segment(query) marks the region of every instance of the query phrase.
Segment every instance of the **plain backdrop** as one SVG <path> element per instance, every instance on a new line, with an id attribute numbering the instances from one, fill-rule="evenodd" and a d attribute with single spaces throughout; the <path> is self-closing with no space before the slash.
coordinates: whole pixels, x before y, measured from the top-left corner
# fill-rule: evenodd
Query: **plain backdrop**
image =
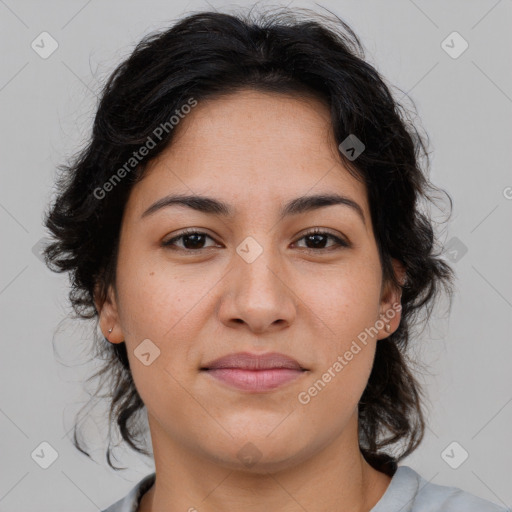
<path id="1" fill-rule="evenodd" d="M 105 423 L 86 421 L 94 462 L 75 449 L 70 440 L 74 414 L 88 399 L 83 383 L 94 369 L 83 363 L 89 341 L 87 327 L 66 319 L 68 283 L 66 276 L 52 274 L 38 257 L 41 238 L 47 236 L 42 225 L 43 212 L 51 198 L 56 168 L 82 147 L 88 136 L 101 84 L 144 34 L 166 27 L 188 12 L 215 9 L 227 12 L 253 4 L 193 1 L 0 0 L 0 34 L 2 62 L 0 69 L 1 153 L 0 223 L 2 236 L 0 278 L 1 333 L 0 386 L 0 511 L 97 511 L 125 495 L 141 478 L 153 470 L 151 462 L 127 450 L 119 450 L 120 464 L 130 468 L 117 474 L 107 466 L 104 456 Z M 429 325 L 415 339 L 413 352 L 429 370 L 419 375 L 429 396 L 428 430 L 422 446 L 402 463 L 411 466 L 430 482 L 456 486 L 502 505 L 512 506 L 512 374 L 510 367 L 512 352 L 512 245 L 511 241 L 512 199 L 511 145 L 512 83 L 510 60 L 512 13 L 512 0 L 451 1 L 391 0 L 325 1 L 320 4 L 345 19 L 362 39 L 369 60 L 389 82 L 414 99 L 422 127 L 430 136 L 432 182 L 446 189 L 455 201 L 452 219 L 439 233 L 457 275 L 456 292 L 450 317 L 439 307 Z M 57 459 L 45 470 L 36 454 L 51 458 L 53 449 Z M 288 2 L 289 7 L 309 7 L 322 13 L 320 6 L 306 2 Z M 58 43 L 50 57 L 41 50 L 50 51 Z"/>

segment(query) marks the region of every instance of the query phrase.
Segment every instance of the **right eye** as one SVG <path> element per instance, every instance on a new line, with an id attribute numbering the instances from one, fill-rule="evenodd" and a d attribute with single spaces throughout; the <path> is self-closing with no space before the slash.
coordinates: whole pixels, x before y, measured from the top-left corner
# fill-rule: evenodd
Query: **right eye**
<path id="1" fill-rule="evenodd" d="M 162 241 L 162 247 L 169 248 L 172 250 L 179 250 L 193 252 L 198 252 L 209 247 L 201 247 L 205 242 L 205 238 L 214 239 L 206 233 L 190 229 L 188 229 L 168 240 Z M 183 247 L 176 246 L 176 241 L 183 240 Z"/>

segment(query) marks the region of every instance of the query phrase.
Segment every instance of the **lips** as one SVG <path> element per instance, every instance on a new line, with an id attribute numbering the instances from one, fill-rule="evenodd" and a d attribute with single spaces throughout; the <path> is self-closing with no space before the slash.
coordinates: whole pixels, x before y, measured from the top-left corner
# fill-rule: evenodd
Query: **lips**
<path id="1" fill-rule="evenodd" d="M 246 392 L 259 393 L 271 391 L 309 373 L 295 360 L 280 353 L 271 353 L 258 355 L 245 352 L 228 355 L 210 362 L 200 369 L 207 375 L 211 377 L 216 381 L 233 388 Z"/>
<path id="2" fill-rule="evenodd" d="M 225 356 L 210 362 L 200 369 L 203 370 L 231 369 L 256 370 L 288 369 L 301 371 L 304 370 L 298 362 L 292 358 L 276 352 L 264 354 L 253 354 L 246 352 L 242 352 Z"/>

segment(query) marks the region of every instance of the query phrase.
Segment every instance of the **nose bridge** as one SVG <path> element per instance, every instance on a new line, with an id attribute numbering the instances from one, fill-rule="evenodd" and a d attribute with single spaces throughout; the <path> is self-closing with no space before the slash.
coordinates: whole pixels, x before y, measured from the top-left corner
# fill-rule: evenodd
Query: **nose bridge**
<path id="1" fill-rule="evenodd" d="M 293 294 L 285 282 L 286 278 L 279 248 L 274 244 L 272 234 L 261 230 L 260 234 L 246 237 L 237 247 L 230 279 L 228 293 L 230 306 L 224 309 L 224 321 L 242 320 L 254 330 L 263 330 L 283 320 L 287 323 L 291 322 L 294 314 L 294 307 Z"/>
<path id="2" fill-rule="evenodd" d="M 276 276 L 283 263 L 280 261 L 279 248 L 274 245 L 273 237 L 271 233 L 267 233 L 246 237 L 236 248 L 237 256 L 235 261 L 236 272 L 238 276 L 237 281 L 240 284 L 239 291 L 246 294 L 251 293 L 253 302 L 259 296 L 268 300 L 281 292 L 282 283 Z"/>

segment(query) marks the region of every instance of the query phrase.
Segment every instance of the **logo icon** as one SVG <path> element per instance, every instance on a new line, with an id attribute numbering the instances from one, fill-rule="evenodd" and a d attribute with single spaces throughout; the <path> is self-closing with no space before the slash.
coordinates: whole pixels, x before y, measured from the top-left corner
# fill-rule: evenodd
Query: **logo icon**
<path id="1" fill-rule="evenodd" d="M 445 248 L 445 252 L 447 257 L 451 262 L 456 263 L 462 259 L 468 251 L 468 247 L 457 237 L 452 237 L 446 244 Z"/>
<path id="2" fill-rule="evenodd" d="M 161 352 L 157 345 L 153 343 L 150 339 L 145 339 L 136 347 L 134 351 L 134 355 L 146 366 L 150 365 L 159 357 Z"/>
<path id="3" fill-rule="evenodd" d="M 453 59 L 457 59 L 466 51 L 469 46 L 468 42 L 464 39 L 460 33 L 453 31 L 441 42 L 441 48 Z"/>
<path id="4" fill-rule="evenodd" d="M 59 45 L 57 41 L 47 32 L 43 31 L 32 41 L 31 46 L 34 51 L 43 59 L 48 59 L 57 49 Z"/>
<path id="5" fill-rule="evenodd" d="M 237 458 L 244 464 L 244 466 L 249 468 L 253 466 L 261 459 L 262 455 L 261 451 L 252 443 L 248 442 L 241 448 L 237 454 Z"/>
<path id="6" fill-rule="evenodd" d="M 339 150 L 345 155 L 348 160 L 353 161 L 360 156 L 361 153 L 365 150 L 365 146 L 362 141 L 357 138 L 354 134 L 349 134 L 338 146 Z"/>
<path id="7" fill-rule="evenodd" d="M 456 469 L 462 465 L 466 461 L 469 456 L 468 452 L 467 452 L 458 442 L 454 441 L 445 448 L 441 454 L 441 458 L 453 469 Z"/>
<path id="8" fill-rule="evenodd" d="M 236 251 L 247 263 L 251 263 L 255 261 L 262 253 L 263 249 L 259 243 L 253 238 L 249 236 L 242 241 L 237 247 Z"/>
<path id="9" fill-rule="evenodd" d="M 58 452 L 47 442 L 43 441 L 35 448 L 31 454 L 31 458 L 43 469 L 47 469 L 57 460 L 58 456 Z"/>

